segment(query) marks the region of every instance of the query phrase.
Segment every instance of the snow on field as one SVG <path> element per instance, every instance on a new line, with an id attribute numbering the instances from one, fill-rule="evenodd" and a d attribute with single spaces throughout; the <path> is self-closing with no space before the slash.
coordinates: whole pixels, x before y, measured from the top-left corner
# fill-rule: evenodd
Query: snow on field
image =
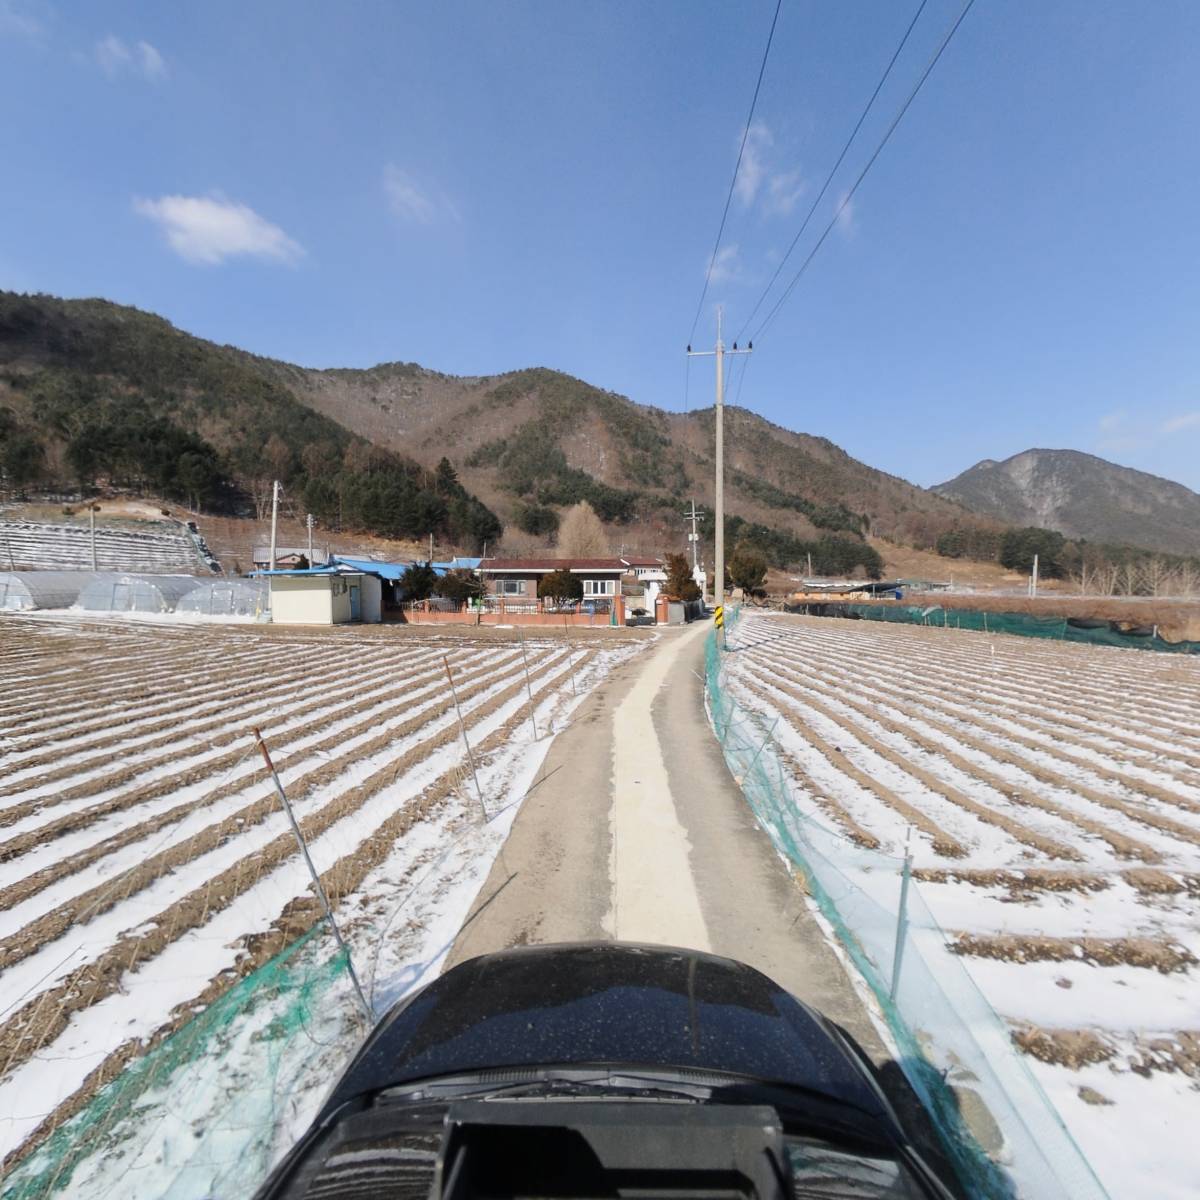
<path id="1" fill-rule="evenodd" d="M 956 631 L 825 619 L 753 615 L 741 621 L 728 659 L 733 695 L 765 730 L 777 719 L 773 739 L 803 813 L 856 844 L 901 857 L 910 838 L 918 889 L 942 930 L 930 953 L 958 953 L 987 1000 L 1005 1020 L 1076 1139 L 1113 1196 L 1195 1197 L 1200 1190 L 1194 1135 L 1200 1118 L 1200 662 L 1175 657 Z"/>
<path id="2" fill-rule="evenodd" d="M 529 681 L 516 637 L 474 631 L 382 629 L 312 633 L 254 628 L 169 627 L 0 617 L 0 1105 L 0 1157 L 41 1138 L 94 1090 L 96 1070 L 146 1046 L 287 945 L 319 918 L 306 873 L 249 732 L 260 726 L 342 922 L 372 1004 L 380 1011 L 437 972 L 555 733 L 588 690 L 644 642 L 618 634 L 526 635 Z M 347 991 L 311 1032 L 315 1047 L 276 1068 L 288 1092 L 266 1137 L 231 1101 L 240 1074 L 254 1070 L 259 1014 L 236 1026 L 229 1051 L 190 1075 L 186 1089 L 149 1104 L 120 1152 L 95 1156 L 76 1173 L 70 1194 L 158 1196 L 175 1179 L 173 1195 L 207 1195 L 219 1179 L 244 1182 L 303 1128 L 362 1032 Z M 485 821 L 444 674 L 449 662 L 478 771 Z M 261 1158 L 246 1150 L 252 1134 Z"/>

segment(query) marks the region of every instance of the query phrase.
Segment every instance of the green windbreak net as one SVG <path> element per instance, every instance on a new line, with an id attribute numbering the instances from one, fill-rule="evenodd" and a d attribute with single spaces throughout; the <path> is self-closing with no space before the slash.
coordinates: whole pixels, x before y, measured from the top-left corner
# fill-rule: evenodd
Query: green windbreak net
<path id="1" fill-rule="evenodd" d="M 927 1108 L 968 1194 L 981 1200 L 1103 1200 L 1106 1193 L 1049 1100 L 1013 1046 L 1007 1028 L 981 994 L 959 960 L 945 949 L 946 938 L 899 860 L 858 846 L 802 813 L 790 780 L 771 743 L 769 724 L 748 714 L 733 697 L 724 668 L 731 655 L 720 650 L 714 633 L 708 638 L 706 681 L 710 716 L 731 772 L 776 848 L 799 869 L 813 898 L 877 999 L 897 1049 L 900 1067 Z M 738 614 L 727 615 L 728 645 L 736 652 Z"/>
<path id="2" fill-rule="evenodd" d="M 233 988 L 144 1056 L 129 1065 L 0 1183 L 2 1200 L 41 1200 L 52 1197 L 111 1197 L 123 1200 L 198 1200 L 251 1195 L 277 1159 L 306 1126 L 363 1036 L 362 1016 L 351 992 L 346 962 L 322 923 Z"/>
<path id="3" fill-rule="evenodd" d="M 934 605 L 923 606 L 899 604 L 858 604 L 834 602 L 814 602 L 796 606 L 788 611 L 810 611 L 813 615 L 836 616 L 887 622 L 965 629 L 1088 644 L 1186 654 L 1200 654 L 1200 642 L 1190 641 L 1171 642 L 1161 637 L 1154 625 L 1139 627 L 1133 632 L 1119 628 L 1117 623 L 1105 620 L 950 608 Z"/>

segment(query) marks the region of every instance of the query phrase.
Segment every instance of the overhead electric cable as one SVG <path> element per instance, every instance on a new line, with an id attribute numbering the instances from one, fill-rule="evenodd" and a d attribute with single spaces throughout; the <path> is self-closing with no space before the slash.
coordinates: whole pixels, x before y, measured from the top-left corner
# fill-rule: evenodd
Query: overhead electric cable
<path id="1" fill-rule="evenodd" d="M 811 206 L 808 210 L 799 229 L 737 335 L 740 341 L 764 302 L 807 228 L 814 214 L 863 125 L 929 0 L 922 0 L 898 45 Z"/>
<path id="2" fill-rule="evenodd" d="M 958 17 L 944 38 L 865 166 L 841 201 L 817 242 L 771 310 L 755 332 L 752 340 L 757 340 L 772 323 L 798 283 L 882 151 L 939 60 L 976 0 L 967 0 Z"/>
<path id="3" fill-rule="evenodd" d="M 744 128 L 738 155 L 714 245 L 706 273 L 704 283 L 688 339 L 689 343 L 693 340 L 719 250 L 746 144 L 751 127 L 775 31 L 782 5 L 782 0 L 777 0 L 776 6 L 760 67 L 747 120 Z"/>

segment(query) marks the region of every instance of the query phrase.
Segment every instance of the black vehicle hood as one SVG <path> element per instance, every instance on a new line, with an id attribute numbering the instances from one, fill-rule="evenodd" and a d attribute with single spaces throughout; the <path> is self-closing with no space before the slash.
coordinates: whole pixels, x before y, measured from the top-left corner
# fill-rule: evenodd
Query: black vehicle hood
<path id="1" fill-rule="evenodd" d="M 613 942 L 521 948 L 463 962 L 393 1009 L 380 1022 L 326 1103 L 325 1113 L 352 1099 L 404 1082 L 480 1071 L 544 1066 L 615 1065 L 721 1072 L 815 1090 L 868 1114 L 883 1116 L 886 1106 L 833 1026 L 760 973 L 736 961 L 687 950 Z"/>

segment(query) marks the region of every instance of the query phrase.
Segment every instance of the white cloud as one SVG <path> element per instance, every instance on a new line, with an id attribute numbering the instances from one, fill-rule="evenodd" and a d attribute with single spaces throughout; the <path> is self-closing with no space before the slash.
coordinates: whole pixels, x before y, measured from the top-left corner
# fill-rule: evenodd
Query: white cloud
<path id="1" fill-rule="evenodd" d="M 0 0 L 0 35 L 8 35 L 28 37 L 32 38 L 37 37 L 45 31 L 41 22 L 8 0 Z"/>
<path id="2" fill-rule="evenodd" d="M 159 224 L 165 232 L 168 243 L 185 261 L 196 264 L 218 264 L 229 258 L 243 256 L 294 264 L 306 251 L 279 228 L 246 206 L 226 199 L 220 195 L 204 196 L 167 195 L 156 199 L 134 199 L 135 211 Z"/>
<path id="3" fill-rule="evenodd" d="M 94 51 L 96 62 L 111 80 L 128 71 L 137 74 L 150 81 L 159 81 L 167 76 L 166 62 L 160 52 L 151 44 L 141 39 L 130 46 L 112 33 L 97 42 Z"/>
<path id="4" fill-rule="evenodd" d="M 1122 410 L 1118 410 L 1101 416 L 1098 422 L 1098 427 L 1101 432 L 1110 432 L 1120 427 L 1124 422 L 1127 414 Z"/>
<path id="5" fill-rule="evenodd" d="M 1166 434 L 1175 433 L 1187 429 L 1200 426 L 1200 411 L 1194 411 L 1182 414 L 1165 421 L 1161 427 L 1161 432 Z"/>
<path id="6" fill-rule="evenodd" d="M 807 188 L 799 169 L 777 170 L 773 161 L 779 157 L 774 151 L 775 139 L 769 128 L 760 121 L 751 126 L 746 138 L 734 187 L 734 193 L 743 207 L 750 208 L 757 202 L 764 216 L 790 216 Z"/>
<path id="7" fill-rule="evenodd" d="M 835 217 L 837 231 L 847 238 L 853 237 L 857 230 L 857 225 L 855 219 L 855 201 L 844 193 L 839 199 Z"/>
<path id="8" fill-rule="evenodd" d="M 459 212 L 453 202 L 441 191 L 419 180 L 413 175 L 389 163 L 384 169 L 383 186 L 389 207 L 395 216 L 404 221 L 427 225 L 434 223 L 440 218 L 456 221 L 460 219 Z"/>
<path id="9" fill-rule="evenodd" d="M 746 207 L 751 206 L 768 171 L 766 159 L 775 139 L 768 128 L 762 123 L 754 123 L 747 133 L 734 189 L 738 199 Z"/>
<path id="10" fill-rule="evenodd" d="M 768 182 L 763 204 L 764 210 L 768 215 L 790 216 L 799 200 L 806 190 L 806 186 L 798 169 L 788 172 L 773 175 Z"/>
<path id="11" fill-rule="evenodd" d="M 721 248 L 712 263 L 710 278 L 711 283 L 716 284 L 726 283 L 738 279 L 741 273 L 741 266 L 739 256 L 739 248 L 737 244 L 730 244 Z"/>
<path id="12" fill-rule="evenodd" d="M 154 80 L 164 78 L 167 73 L 165 61 L 159 51 L 153 45 L 141 39 L 137 44 L 136 51 L 142 74 L 148 79 Z"/>

